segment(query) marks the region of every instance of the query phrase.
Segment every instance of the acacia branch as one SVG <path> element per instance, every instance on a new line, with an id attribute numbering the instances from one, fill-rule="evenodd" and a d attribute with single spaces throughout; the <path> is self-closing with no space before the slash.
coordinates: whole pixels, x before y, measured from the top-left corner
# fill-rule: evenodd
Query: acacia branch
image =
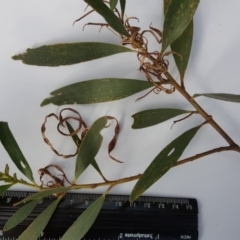
<path id="1" fill-rule="evenodd" d="M 193 99 L 185 89 L 184 85 L 182 83 L 182 86 L 177 83 L 177 82 L 171 75 L 168 71 L 164 71 L 163 73 L 172 86 L 181 93 L 186 100 L 194 107 L 197 111 L 213 128 L 228 142 L 230 146 L 233 146 L 238 147 L 238 146 L 226 132 L 218 125 L 212 117 L 211 115 L 207 114 L 205 110 L 203 110 L 199 104 Z M 158 67 L 157 60 L 152 57 L 151 54 L 149 54 L 147 50 L 136 41 L 133 38 L 133 42 L 136 48 L 138 48 L 140 52 L 153 62 L 153 66 L 155 63 Z"/>
<path id="2" fill-rule="evenodd" d="M 125 183 L 139 179 L 142 175 L 143 174 L 140 174 L 136 175 L 129 177 L 124 178 L 116 180 L 103 182 L 98 183 L 84 184 L 75 184 L 70 187 L 73 189 L 81 189 L 83 188 L 94 189 L 98 187 L 107 186 L 114 186 L 116 185 Z"/>
<path id="3" fill-rule="evenodd" d="M 238 147 L 238 146 L 226 132 L 218 125 L 212 117 L 213 116 L 208 115 L 201 107 L 189 94 L 185 89 L 179 85 L 171 75 L 169 72 L 164 72 L 165 75 L 171 83 L 186 99 L 198 112 L 202 117 L 206 119 L 206 120 L 221 136 L 228 142 L 230 146 L 233 146 Z"/>
<path id="4" fill-rule="evenodd" d="M 227 146 L 225 147 L 221 147 L 217 148 L 207 151 L 197 154 L 194 156 L 187 158 L 183 160 L 178 161 L 174 166 L 174 167 L 177 166 L 193 161 L 211 154 L 225 151 L 236 151 L 240 153 L 240 147 L 236 146 Z"/>

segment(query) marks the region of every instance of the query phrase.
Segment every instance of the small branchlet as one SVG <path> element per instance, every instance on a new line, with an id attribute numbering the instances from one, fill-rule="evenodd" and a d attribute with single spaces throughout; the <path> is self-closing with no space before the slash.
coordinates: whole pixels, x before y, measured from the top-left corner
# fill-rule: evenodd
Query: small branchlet
<path id="1" fill-rule="evenodd" d="M 173 121 L 173 123 L 171 127 L 171 130 L 172 128 L 175 124 L 188 118 L 194 114 L 198 114 L 198 112 L 196 111 L 191 111 L 188 115 L 180 119 Z"/>
<path id="2" fill-rule="evenodd" d="M 6 183 L 12 184 L 16 184 L 18 183 L 31 186 L 33 185 L 31 184 L 26 181 L 22 179 L 18 179 L 17 174 L 15 173 L 12 175 L 10 175 L 9 170 L 9 166 L 10 165 L 6 164 L 4 172 L 0 172 L 0 181 L 2 181 Z"/>
<path id="3" fill-rule="evenodd" d="M 12 180 L 11 176 L 8 175 L 4 173 L 0 172 L 0 181 L 5 181 L 3 182 L 11 183 L 12 181 Z"/>

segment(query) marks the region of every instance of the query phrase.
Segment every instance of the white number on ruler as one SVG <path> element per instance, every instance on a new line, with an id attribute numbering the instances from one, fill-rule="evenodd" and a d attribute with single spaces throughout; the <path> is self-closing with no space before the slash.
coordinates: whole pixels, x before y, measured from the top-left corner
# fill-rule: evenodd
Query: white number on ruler
<path id="1" fill-rule="evenodd" d="M 158 203 L 158 208 L 164 209 L 165 208 L 165 204 L 161 203 L 159 205 Z"/>
<path id="2" fill-rule="evenodd" d="M 144 207 L 147 208 L 151 208 L 151 204 L 149 203 L 144 203 Z"/>
<path id="3" fill-rule="evenodd" d="M 173 204 L 172 207 L 172 209 L 179 209 L 179 205 L 177 204 Z"/>
<path id="4" fill-rule="evenodd" d="M 116 202 L 116 206 L 122 207 L 120 206 L 122 206 L 122 202 Z"/>
<path id="5" fill-rule="evenodd" d="M 188 210 L 192 210 L 193 209 L 192 205 L 186 205 L 186 209 Z"/>
<path id="6" fill-rule="evenodd" d="M 136 203 L 134 202 L 130 202 L 130 207 L 136 207 Z"/>

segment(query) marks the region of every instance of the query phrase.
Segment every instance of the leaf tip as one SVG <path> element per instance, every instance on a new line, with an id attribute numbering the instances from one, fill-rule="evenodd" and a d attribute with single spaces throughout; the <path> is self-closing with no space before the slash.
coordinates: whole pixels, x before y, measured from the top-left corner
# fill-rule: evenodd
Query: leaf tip
<path id="1" fill-rule="evenodd" d="M 139 128 L 134 122 L 131 127 L 133 129 L 139 129 Z"/>
<path id="2" fill-rule="evenodd" d="M 16 55 L 12 56 L 12 59 L 15 60 L 23 60 L 23 56 L 24 58 L 23 54 L 18 54 L 20 55 Z"/>
<path id="3" fill-rule="evenodd" d="M 47 98 L 45 99 L 44 99 L 40 105 L 42 107 L 47 105 L 51 103 L 51 99 L 50 101 L 51 98 Z"/>
<path id="4" fill-rule="evenodd" d="M 131 202 L 133 202 L 139 197 L 137 196 L 136 195 L 134 192 L 135 191 L 133 190 L 129 198 L 130 203 Z"/>
<path id="5" fill-rule="evenodd" d="M 6 226 L 4 226 L 3 229 L 4 232 L 11 230 L 12 229 Z"/>

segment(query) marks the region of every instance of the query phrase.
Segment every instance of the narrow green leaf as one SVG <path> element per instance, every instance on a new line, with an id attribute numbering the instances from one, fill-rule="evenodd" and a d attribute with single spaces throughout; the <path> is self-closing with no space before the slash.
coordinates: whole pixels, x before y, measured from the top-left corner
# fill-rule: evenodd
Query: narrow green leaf
<path id="1" fill-rule="evenodd" d="M 6 164 L 4 172 L 6 175 L 9 175 L 9 166 L 10 165 Z"/>
<path id="2" fill-rule="evenodd" d="M 50 93 L 52 97 L 45 99 L 41 104 L 42 107 L 50 103 L 57 105 L 72 104 L 85 104 L 105 102 L 117 100 L 127 97 L 144 90 L 149 88 L 153 86 L 153 84 L 147 81 L 142 81 L 134 79 L 104 78 L 106 79 L 97 79 L 80 82 L 72 84 L 56 90 Z"/>
<path id="3" fill-rule="evenodd" d="M 152 109 L 139 112 L 133 115 L 132 116 L 134 120 L 134 122 L 132 126 L 133 129 L 136 129 L 143 128 L 155 125 L 163 122 L 176 116 L 183 114 L 190 113 L 191 111 L 184 110 L 178 109 L 160 108 L 162 109 Z"/>
<path id="4" fill-rule="evenodd" d="M 13 175 L 14 181 L 15 181 L 19 180 L 17 178 L 17 174 L 15 172 Z"/>
<path id="5" fill-rule="evenodd" d="M 178 160 L 181 156 L 185 149 L 201 126 L 202 125 L 195 127 L 185 132 L 165 147 L 155 158 L 144 172 L 143 174 L 137 182 L 133 189 L 130 197 L 130 201 L 134 201 L 136 199 L 145 191 L 151 186 L 169 170 Z"/>
<path id="6" fill-rule="evenodd" d="M 3 181 L 7 183 L 13 183 L 11 176 L 7 175 L 4 173 L 0 172 L 0 181 Z"/>
<path id="7" fill-rule="evenodd" d="M 3 230 L 6 231 L 7 231 L 13 228 L 19 224 L 25 219 L 26 219 L 36 206 L 40 200 L 41 199 L 36 199 L 26 204 L 19 209 L 10 217 L 5 225 Z"/>
<path id="8" fill-rule="evenodd" d="M 18 240 L 27 240 L 25 239 L 37 240 L 41 233 L 44 229 L 49 221 L 57 206 L 62 198 L 63 197 L 59 197 L 53 202 L 39 215 L 28 227 L 18 238 Z"/>
<path id="9" fill-rule="evenodd" d="M 100 148 L 102 141 L 103 138 L 100 132 L 106 125 L 107 123 L 107 117 L 102 117 L 98 119 L 97 119 L 89 129 L 86 134 L 79 149 L 79 153 L 78 153 L 76 162 L 75 171 L 75 181 L 88 166 L 93 160 L 97 154 Z"/>
<path id="10" fill-rule="evenodd" d="M 124 27 L 122 22 L 118 18 L 106 5 L 102 0 L 83 0 L 88 4 L 97 12 L 103 17 L 110 26 L 111 27 L 120 34 L 126 36 L 130 36 L 126 29 Z"/>
<path id="11" fill-rule="evenodd" d="M 201 96 L 203 96 L 219 100 L 233 102 L 240 103 L 240 95 L 231 94 L 223 93 L 207 93 L 203 94 L 194 94 L 193 97 L 194 98 Z"/>
<path id="12" fill-rule="evenodd" d="M 8 126 L 8 123 L 4 122 L 0 122 L 0 139 L 5 149 L 8 153 L 10 157 L 16 166 L 26 177 L 33 182 L 34 182 L 32 171 L 27 161 L 21 151 L 17 143 Z"/>
<path id="13" fill-rule="evenodd" d="M 92 162 L 91 163 L 91 164 L 93 167 L 106 182 L 106 179 L 102 172 L 101 171 L 95 159 L 94 158 Z"/>
<path id="14" fill-rule="evenodd" d="M 91 164 L 100 175 L 104 180 L 106 179 L 102 173 L 95 159 L 93 159 L 93 162 L 92 160 Z M 78 137 L 77 135 L 73 135 L 72 138 L 77 147 L 79 147 L 80 146 L 82 142 Z M 74 132 L 74 129 L 72 127 L 68 122 L 67 120 L 66 123 L 68 129 L 70 133 Z"/>
<path id="15" fill-rule="evenodd" d="M 189 59 L 190 54 L 191 50 L 193 35 L 193 21 L 192 19 L 190 23 L 184 31 L 171 45 L 171 47 L 172 51 L 173 51 L 179 54 L 180 55 L 173 54 L 176 64 L 180 74 L 180 79 L 183 84 L 183 82 L 185 73 Z M 164 0 L 164 14 L 165 14 L 171 1 L 172 0 Z"/>
<path id="16" fill-rule="evenodd" d="M 165 0 L 163 1 L 164 7 L 164 15 L 166 15 L 166 12 L 171 1 L 172 0 Z"/>
<path id="17" fill-rule="evenodd" d="M 127 52 L 134 52 L 130 49 L 122 46 L 106 43 L 96 42 L 82 42 L 78 43 L 66 43 L 50 45 L 46 45 L 33 49 L 27 49 L 26 52 L 12 57 L 15 60 L 22 60 L 22 62 L 29 65 L 48 66 L 53 67 L 63 65 L 68 65 L 75 64 L 96 59 L 108 56 L 115 54 Z"/>
<path id="18" fill-rule="evenodd" d="M 124 19 L 125 9 L 126 4 L 126 0 L 120 0 L 121 14 L 122 19 Z"/>
<path id="19" fill-rule="evenodd" d="M 171 50 L 181 55 L 181 57 L 175 54 L 173 54 L 178 70 L 179 70 L 181 82 L 183 83 L 185 73 L 188 63 L 190 55 L 192 45 L 193 33 L 193 20 L 192 20 L 185 30 L 171 45 Z"/>
<path id="20" fill-rule="evenodd" d="M 10 184 L 8 184 L 0 186 L 0 195 L 1 195 L 5 192 L 11 187 L 15 184 L 12 183 Z"/>
<path id="21" fill-rule="evenodd" d="M 171 0 L 167 9 L 165 18 L 164 23 L 162 43 L 162 54 L 166 49 L 166 48 L 176 40 L 184 31 L 188 26 L 193 18 L 193 16 L 198 6 L 200 0 L 182 0 L 174 1 L 176 0 Z"/>
<path id="22" fill-rule="evenodd" d="M 114 10 L 118 2 L 118 0 L 110 0 L 110 9 L 113 10 Z"/>
<path id="23" fill-rule="evenodd" d="M 35 194 L 29 196 L 14 204 L 14 206 L 16 206 L 23 203 L 33 200 L 39 199 L 40 197 L 40 199 L 44 197 L 49 196 L 53 194 L 62 193 L 66 192 L 72 189 L 71 187 L 59 187 L 57 188 L 51 188 L 44 190 L 41 191 Z"/>
<path id="24" fill-rule="evenodd" d="M 79 147 L 81 145 L 82 141 L 81 140 L 77 135 L 76 133 L 75 135 L 73 135 L 71 136 L 76 146 Z M 74 131 L 74 130 L 71 125 L 67 120 L 66 123 L 69 133 L 73 133 Z"/>
<path id="25" fill-rule="evenodd" d="M 86 209 L 77 219 L 62 237 L 61 240 L 78 239 L 82 239 L 84 236 L 88 231 L 94 222 L 98 215 L 101 209 L 105 199 L 105 195 L 107 194 L 104 194 L 101 196 Z"/>

